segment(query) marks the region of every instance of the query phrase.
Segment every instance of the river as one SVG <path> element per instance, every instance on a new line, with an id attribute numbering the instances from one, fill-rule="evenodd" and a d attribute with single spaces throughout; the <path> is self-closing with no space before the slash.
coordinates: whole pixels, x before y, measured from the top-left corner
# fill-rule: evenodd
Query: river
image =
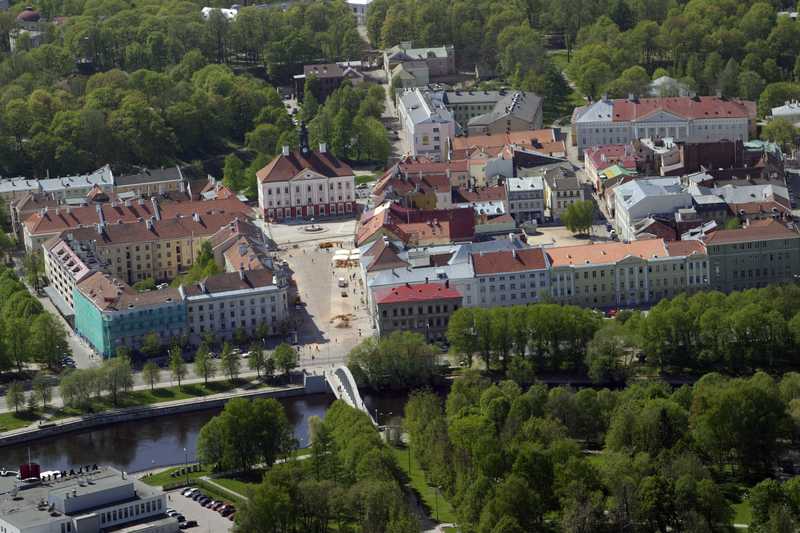
<path id="1" fill-rule="evenodd" d="M 32 461 L 40 464 L 43 470 L 62 470 L 85 464 L 95 464 L 110 465 L 122 470 L 133 472 L 183 463 L 185 459 L 184 447 L 190 462 L 196 460 L 196 442 L 200 429 L 212 417 L 219 413 L 220 409 L 209 409 L 185 414 L 119 423 L 99 428 L 67 433 L 27 444 L 0 448 L 0 467 L 14 469 L 28 460 L 28 452 Z M 312 416 L 323 416 L 334 398 L 330 395 L 321 394 L 278 400 L 284 407 L 295 436 L 302 448 L 308 445 L 308 419 Z M 387 395 L 375 396 L 365 395 L 364 401 L 373 413 L 378 409 L 381 424 L 399 424 L 406 395 Z"/>

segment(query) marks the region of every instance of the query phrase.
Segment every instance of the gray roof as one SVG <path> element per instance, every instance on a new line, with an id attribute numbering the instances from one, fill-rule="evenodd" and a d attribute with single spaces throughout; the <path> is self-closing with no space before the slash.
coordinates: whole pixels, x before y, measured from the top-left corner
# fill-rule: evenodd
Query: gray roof
<path id="1" fill-rule="evenodd" d="M 516 91 L 508 94 L 498 101 L 493 110 L 487 113 L 474 117 L 468 121 L 468 126 L 474 126 L 489 125 L 499 120 L 509 117 L 513 117 L 518 118 L 526 122 L 533 122 L 540 110 L 542 105 L 542 99 L 536 94 L 529 92 Z"/>
<path id="2" fill-rule="evenodd" d="M 143 169 L 140 173 L 121 176 L 116 177 L 115 182 L 117 186 L 126 186 L 150 183 L 169 182 L 173 182 L 182 181 L 183 176 L 179 166 L 156 169 Z"/>
<path id="3" fill-rule="evenodd" d="M 472 91 L 463 91 L 457 90 L 455 91 L 447 91 L 445 94 L 446 102 L 449 104 L 459 104 L 496 103 L 506 96 L 506 91 L 482 91 L 478 90 Z"/>
<path id="4" fill-rule="evenodd" d="M 443 58 L 448 57 L 448 52 L 447 47 L 443 46 L 434 47 L 412 48 L 402 48 L 401 45 L 396 45 L 386 51 L 386 52 L 390 58 L 401 58 L 405 56 L 411 59 L 423 60 L 430 57 L 439 58 Z"/>
<path id="5" fill-rule="evenodd" d="M 39 180 L 21 177 L 17 177 L 15 178 L 6 178 L 0 180 L 0 193 L 31 192 L 40 191 Z"/>
<path id="6" fill-rule="evenodd" d="M 451 112 L 445 106 L 442 99 L 444 93 L 438 92 L 422 91 L 418 89 L 414 89 L 403 93 L 401 97 L 401 102 L 414 124 L 420 124 L 426 122 L 451 122 L 453 119 Z"/>
<path id="7" fill-rule="evenodd" d="M 613 102 L 603 99 L 602 99 L 585 106 L 576 108 L 575 113 L 575 122 L 581 123 L 612 122 L 613 108 Z"/>
<path id="8" fill-rule="evenodd" d="M 619 185 L 615 188 L 615 196 L 622 199 L 624 205 L 628 208 L 638 203 L 648 197 L 676 195 L 679 194 L 685 194 L 679 177 L 667 177 L 663 178 L 638 179 Z"/>
<path id="9" fill-rule="evenodd" d="M 50 192 L 67 191 L 71 188 L 90 188 L 95 185 L 104 186 L 113 186 L 115 181 L 109 165 L 107 165 L 89 174 L 63 177 L 39 180 L 42 191 L 46 193 Z"/>
<path id="10" fill-rule="evenodd" d="M 416 268 L 397 268 L 378 272 L 368 283 L 371 288 L 388 285 L 392 286 L 405 283 L 420 283 L 425 282 L 426 278 L 431 282 L 449 280 L 470 279 L 474 277 L 474 272 L 471 263 L 467 262 L 462 262 L 455 264 L 450 264 L 443 266 L 439 266 Z"/>
<path id="11" fill-rule="evenodd" d="M 542 176 L 532 176 L 528 177 L 516 177 L 508 178 L 507 183 L 507 190 L 511 192 L 535 191 L 544 189 L 544 180 Z"/>

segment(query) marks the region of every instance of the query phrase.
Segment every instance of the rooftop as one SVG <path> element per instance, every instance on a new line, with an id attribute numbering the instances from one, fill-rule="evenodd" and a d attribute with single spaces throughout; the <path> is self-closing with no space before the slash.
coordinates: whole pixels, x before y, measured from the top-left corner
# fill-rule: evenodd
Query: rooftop
<path id="1" fill-rule="evenodd" d="M 452 113 L 448 110 L 443 100 L 443 92 L 424 91 L 418 88 L 411 90 L 406 90 L 400 97 L 401 104 L 411 121 L 415 124 L 419 124 L 428 122 L 439 123 L 445 123 L 453 121 Z"/>
<path id="2" fill-rule="evenodd" d="M 754 119 L 756 114 L 755 102 L 735 99 L 725 99 L 714 96 L 705 96 L 693 97 L 664 97 L 633 99 L 604 99 L 576 109 L 574 115 L 578 123 L 639 121 L 659 112 L 664 112 L 685 119 L 743 118 Z"/>
<path id="3" fill-rule="evenodd" d="M 514 117 L 529 123 L 532 123 L 542 107 L 542 98 L 535 94 L 530 92 L 515 91 L 506 95 L 496 102 L 494 107 L 490 112 L 471 118 L 468 122 L 468 126 L 473 127 L 493 124 L 497 121 L 510 117 Z"/>
<path id="4" fill-rule="evenodd" d="M 784 239 L 795 239 L 800 238 L 800 235 L 794 227 L 790 227 L 780 222 L 770 219 L 764 220 L 753 220 L 745 227 L 737 229 L 726 229 L 718 230 L 708 235 L 705 240 L 706 245 L 720 245 L 744 242 L 760 241 Z"/>
<path id="5" fill-rule="evenodd" d="M 596 265 L 614 264 L 628 257 L 634 257 L 647 260 L 662 257 L 670 256 L 662 239 L 647 239 L 627 243 L 619 242 L 596 243 L 568 246 L 548 248 L 546 252 L 553 267 L 567 266 Z"/>
<path id="6" fill-rule="evenodd" d="M 274 282 L 272 270 L 262 269 L 235 272 L 223 273 L 208 277 L 199 283 L 181 287 L 182 293 L 189 298 L 206 294 L 213 294 L 222 293 L 240 290 L 250 290 L 272 286 Z"/>
<path id="7" fill-rule="evenodd" d="M 342 68 L 336 63 L 327 63 L 325 64 L 320 64 L 306 65 L 303 67 L 305 76 L 308 77 L 312 75 L 318 78 L 339 78 L 343 76 L 344 72 Z"/>
<path id="8" fill-rule="evenodd" d="M 305 153 L 298 151 L 290 152 L 288 156 L 282 154 L 276 157 L 268 164 L 255 174 L 260 183 L 271 182 L 281 182 L 288 181 L 304 170 L 308 170 L 326 177 L 345 177 L 354 175 L 350 166 L 341 161 L 329 152 L 311 150 Z"/>
<path id="9" fill-rule="evenodd" d="M 548 265 L 547 258 L 542 248 L 528 248 L 530 249 L 495 251 L 496 252 L 480 252 L 472 254 L 472 261 L 474 270 L 476 275 L 481 275 L 494 274 L 546 269 Z"/>
<path id="10" fill-rule="evenodd" d="M 396 287 L 388 288 L 376 289 L 374 293 L 374 297 L 377 304 L 411 303 L 415 302 L 436 301 L 446 299 L 461 299 L 462 295 L 457 289 L 449 287 L 448 283 L 425 283 L 412 285 L 407 284 Z"/>
<path id="11" fill-rule="evenodd" d="M 76 288 L 100 310 L 109 312 L 120 311 L 125 311 L 176 303 L 180 301 L 180 293 L 177 289 L 169 288 L 148 291 L 140 293 L 121 281 L 99 271 L 92 274 L 76 285 Z"/>
<path id="12" fill-rule="evenodd" d="M 116 177 L 115 182 L 117 186 L 127 186 L 151 183 L 168 182 L 183 181 L 183 175 L 179 167 L 171 167 L 152 169 L 144 169 L 140 172 L 135 174 L 130 174 Z"/>
<path id="13" fill-rule="evenodd" d="M 542 176 L 530 176 L 528 177 L 513 177 L 507 179 L 507 186 L 509 193 L 515 192 L 538 191 L 543 191 L 544 187 L 544 180 Z"/>

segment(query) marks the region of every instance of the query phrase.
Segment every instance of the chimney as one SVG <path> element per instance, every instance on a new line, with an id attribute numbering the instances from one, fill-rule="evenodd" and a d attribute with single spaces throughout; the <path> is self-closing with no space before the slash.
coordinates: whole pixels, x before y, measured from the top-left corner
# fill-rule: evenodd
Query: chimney
<path id="1" fill-rule="evenodd" d="M 516 248 L 512 249 L 512 256 L 515 260 L 517 258 L 516 249 L 514 249 Z"/>
<path id="2" fill-rule="evenodd" d="M 205 281 L 200 281 L 199 283 L 199 287 L 202 293 L 207 293 L 207 288 L 205 284 Z"/>
<path id="3" fill-rule="evenodd" d="M 154 216 L 156 220 L 161 220 L 161 218 L 159 206 L 157 200 L 155 196 L 151 196 L 151 202 L 153 209 Z"/>
<path id="4" fill-rule="evenodd" d="M 409 282 L 406 282 L 405 285 L 407 288 L 411 288 L 411 286 Z"/>
<path id="5" fill-rule="evenodd" d="M 288 145 L 283 145 L 282 148 L 282 155 L 286 157 L 288 157 L 290 153 L 290 150 Z"/>
<path id="6" fill-rule="evenodd" d="M 239 270 L 239 274 L 240 280 L 244 280 L 245 278 L 245 273 L 244 266 L 243 262 L 240 262 Z"/>
<path id="7" fill-rule="evenodd" d="M 148 231 L 152 231 L 153 229 L 153 224 L 152 219 L 147 219 L 146 222 L 146 226 Z"/>
<path id="8" fill-rule="evenodd" d="M 319 152 L 322 153 L 326 153 L 327 151 L 327 144 L 323 142 L 321 143 L 319 143 Z"/>
<path id="9" fill-rule="evenodd" d="M 449 279 L 445 281 L 445 288 L 449 288 Z"/>
<path id="10" fill-rule="evenodd" d="M 193 212 L 192 215 L 192 217 L 193 221 L 199 223 L 200 221 L 200 216 L 197 212 Z"/>

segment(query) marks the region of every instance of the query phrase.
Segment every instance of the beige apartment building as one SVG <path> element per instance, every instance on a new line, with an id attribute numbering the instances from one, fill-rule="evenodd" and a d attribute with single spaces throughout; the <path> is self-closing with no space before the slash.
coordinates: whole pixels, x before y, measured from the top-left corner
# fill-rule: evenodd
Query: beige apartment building
<path id="1" fill-rule="evenodd" d="M 546 250 L 551 267 L 551 296 L 560 303 L 578 305 L 586 307 L 633 307 L 655 304 L 659 299 L 672 297 L 680 293 L 709 288 L 709 260 L 702 243 L 695 241 L 682 241 L 668 242 L 661 239 L 653 239 L 626 243 L 612 242 L 550 248 Z"/>
<path id="2" fill-rule="evenodd" d="M 238 215 L 233 213 L 199 215 L 165 220 L 148 219 L 141 222 L 109 224 L 100 224 L 90 227 L 76 228 L 66 233 L 65 237 L 79 243 L 91 250 L 92 254 L 103 263 L 105 272 L 130 284 L 149 278 L 156 280 L 171 280 L 191 267 L 199 253 L 201 243 L 231 221 Z"/>

